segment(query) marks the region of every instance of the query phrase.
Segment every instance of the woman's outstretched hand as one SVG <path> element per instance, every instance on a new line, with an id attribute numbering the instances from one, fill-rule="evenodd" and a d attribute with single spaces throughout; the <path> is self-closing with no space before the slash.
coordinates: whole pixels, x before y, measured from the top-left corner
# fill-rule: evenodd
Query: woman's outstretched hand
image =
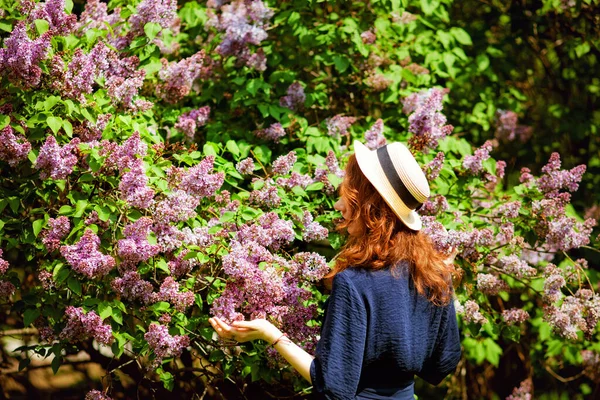
<path id="1" fill-rule="evenodd" d="M 274 343 L 282 334 L 280 330 L 268 321 L 263 319 L 259 319 L 248 321 L 234 321 L 231 325 L 226 323 L 218 317 L 209 318 L 210 323 L 220 337 L 224 339 L 231 339 L 241 343 L 258 339 L 264 340 L 270 344 Z"/>

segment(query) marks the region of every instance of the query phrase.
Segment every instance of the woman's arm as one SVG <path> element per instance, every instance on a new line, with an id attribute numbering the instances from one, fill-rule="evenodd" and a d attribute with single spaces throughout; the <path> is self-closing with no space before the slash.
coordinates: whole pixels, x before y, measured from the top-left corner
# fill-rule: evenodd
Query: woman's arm
<path id="1" fill-rule="evenodd" d="M 263 319 L 259 319 L 250 321 L 234 321 L 231 326 L 218 318 L 209 318 L 209 321 L 217 333 L 222 337 L 226 339 L 232 339 L 239 342 L 243 342 L 260 339 L 274 345 L 274 347 L 307 381 L 311 383 L 310 370 L 310 366 L 314 358 L 303 349 L 294 343 L 282 333 L 279 329 L 269 322 Z"/>

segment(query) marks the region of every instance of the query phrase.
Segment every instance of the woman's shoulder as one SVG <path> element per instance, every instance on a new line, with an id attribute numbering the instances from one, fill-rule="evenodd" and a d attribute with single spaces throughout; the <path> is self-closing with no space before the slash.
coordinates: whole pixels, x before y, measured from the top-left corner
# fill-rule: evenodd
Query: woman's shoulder
<path id="1" fill-rule="evenodd" d="M 396 281 L 406 281 L 409 276 L 409 269 L 407 263 L 402 261 L 393 266 L 379 269 L 371 269 L 363 267 L 349 267 L 335 275 L 334 282 L 340 282 L 337 284 L 351 284 L 358 288 L 362 286 L 372 287 L 373 284 Z"/>

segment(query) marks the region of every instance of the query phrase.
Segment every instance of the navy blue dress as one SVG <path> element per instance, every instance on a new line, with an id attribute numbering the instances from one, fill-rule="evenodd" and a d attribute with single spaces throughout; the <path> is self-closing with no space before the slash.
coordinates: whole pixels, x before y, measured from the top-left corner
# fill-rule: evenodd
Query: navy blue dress
<path id="1" fill-rule="evenodd" d="M 311 379 L 316 397 L 330 399 L 414 399 L 414 374 L 434 385 L 440 383 L 444 377 L 455 370 L 461 355 L 460 340 L 453 302 L 443 307 L 435 306 L 424 297 L 417 293 L 404 262 L 394 276 L 388 268 L 377 271 L 350 267 L 334 276 L 331 296 L 327 300 L 325 318 L 315 356 L 310 368 Z"/>

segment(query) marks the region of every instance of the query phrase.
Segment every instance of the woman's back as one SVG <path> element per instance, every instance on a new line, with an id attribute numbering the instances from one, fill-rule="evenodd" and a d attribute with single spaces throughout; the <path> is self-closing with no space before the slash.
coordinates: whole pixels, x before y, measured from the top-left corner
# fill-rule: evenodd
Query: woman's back
<path id="1" fill-rule="evenodd" d="M 337 274 L 334 279 L 332 293 L 327 303 L 327 310 L 315 361 L 310 371 L 315 389 L 330 398 L 348 399 L 355 398 L 382 398 L 413 399 L 414 373 L 435 385 L 455 368 L 460 358 L 460 343 L 453 304 L 441 307 L 436 306 L 417 293 L 409 276 L 407 264 L 401 264 L 394 273 L 388 268 L 377 270 L 358 268 L 349 268 Z"/>

